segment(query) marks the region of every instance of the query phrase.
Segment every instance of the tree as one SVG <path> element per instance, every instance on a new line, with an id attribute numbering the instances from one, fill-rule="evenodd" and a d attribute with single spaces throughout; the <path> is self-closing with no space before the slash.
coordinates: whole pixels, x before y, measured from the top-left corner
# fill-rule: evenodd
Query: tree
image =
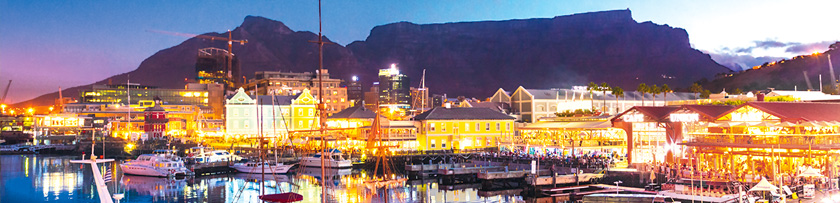
<path id="1" fill-rule="evenodd" d="M 733 90 L 732 93 L 734 95 L 739 95 L 743 93 L 743 91 L 739 88 L 737 88 Z"/>
<path id="2" fill-rule="evenodd" d="M 624 92 L 622 88 L 618 86 L 616 86 L 611 88 L 611 92 L 615 97 L 616 110 L 616 114 L 618 114 L 619 110 L 620 110 L 617 99 L 619 98 L 617 97 L 624 97 Z"/>
<path id="3" fill-rule="evenodd" d="M 708 99 L 710 97 L 711 91 L 709 90 L 704 90 L 700 93 L 699 97 L 701 98 Z"/>
<path id="4" fill-rule="evenodd" d="M 598 87 L 597 83 L 591 82 L 587 85 L 587 90 L 588 90 L 590 94 L 591 104 L 591 108 L 595 109 L 594 108 L 594 102 L 593 91 L 597 91 Z"/>
<path id="5" fill-rule="evenodd" d="M 644 83 L 640 83 L 642 84 L 639 84 L 636 90 L 638 92 L 642 94 L 642 106 L 645 106 L 645 93 L 649 91 L 649 87 Z"/>
<path id="6" fill-rule="evenodd" d="M 828 94 L 834 95 L 838 94 L 837 88 L 829 84 L 828 85 L 824 85 L 822 89 L 823 89 L 823 93 Z"/>
<path id="7" fill-rule="evenodd" d="M 694 93 L 695 95 L 695 99 L 699 97 L 698 94 L 703 92 L 703 87 L 701 86 L 697 83 L 693 83 L 689 88 L 689 91 Z"/>
<path id="8" fill-rule="evenodd" d="M 653 100 L 652 98 L 653 104 L 651 105 L 655 106 L 656 96 L 658 94 L 661 92 L 661 88 L 655 84 L 649 88 L 648 92 L 652 94 L 653 96 Z"/>
<path id="9" fill-rule="evenodd" d="M 606 106 L 606 91 L 610 90 L 610 86 L 605 82 L 602 82 L 598 88 L 602 91 L 602 99 L 603 101 L 602 112 L 606 113 L 605 112 L 608 110 Z"/>
<path id="10" fill-rule="evenodd" d="M 665 106 L 667 101 L 666 102 L 667 97 L 667 93 L 668 93 L 672 91 L 667 84 L 663 84 L 660 90 L 663 94 L 663 106 Z"/>

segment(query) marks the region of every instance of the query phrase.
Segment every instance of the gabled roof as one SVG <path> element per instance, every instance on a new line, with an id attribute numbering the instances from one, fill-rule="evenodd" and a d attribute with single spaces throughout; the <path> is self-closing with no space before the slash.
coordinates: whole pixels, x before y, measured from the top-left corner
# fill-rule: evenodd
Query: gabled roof
<path id="1" fill-rule="evenodd" d="M 373 119 L 377 116 L 375 112 L 364 107 L 364 105 L 358 105 L 353 107 L 348 108 L 336 113 L 329 117 L 327 118 L 332 119 Z"/>
<path id="2" fill-rule="evenodd" d="M 414 120 L 514 120 L 515 118 L 507 115 L 498 111 L 493 110 L 488 108 L 451 108 L 437 107 L 433 109 L 420 114 L 414 117 Z"/>
<path id="3" fill-rule="evenodd" d="M 618 121 L 624 115 L 635 110 L 653 119 L 658 121 L 662 121 L 672 112 L 680 108 L 676 106 L 635 106 L 615 116 L 611 121 Z"/>
<path id="4" fill-rule="evenodd" d="M 723 115 L 731 110 L 735 108 L 735 106 L 721 105 L 683 105 L 685 108 L 703 115 L 704 116 L 710 118 L 715 119 Z"/>
<path id="5" fill-rule="evenodd" d="M 750 106 L 778 117 L 783 120 L 790 121 L 796 120 L 815 121 L 840 121 L 840 103 L 803 102 L 749 102 L 731 110 L 722 115 L 725 115 L 738 109 L 744 106 Z"/>
<path id="6" fill-rule="evenodd" d="M 524 89 L 528 92 L 535 97 L 532 99 L 557 99 L 558 97 L 559 92 L 558 90 L 544 89 Z"/>

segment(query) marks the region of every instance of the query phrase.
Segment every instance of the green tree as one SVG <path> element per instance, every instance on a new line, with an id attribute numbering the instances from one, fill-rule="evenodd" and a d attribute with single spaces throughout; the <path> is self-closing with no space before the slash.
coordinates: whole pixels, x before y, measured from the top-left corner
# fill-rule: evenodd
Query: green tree
<path id="1" fill-rule="evenodd" d="M 624 91 L 621 87 L 617 86 L 611 88 L 611 92 L 615 97 L 615 104 L 616 114 L 618 114 L 620 109 L 618 103 L 618 97 L 624 97 Z"/>
<path id="2" fill-rule="evenodd" d="M 704 90 L 700 93 L 699 97 L 701 98 L 708 99 L 710 97 L 711 91 L 709 90 Z"/>
<path id="3" fill-rule="evenodd" d="M 649 87 L 644 83 L 640 83 L 642 84 L 639 84 L 636 90 L 638 92 L 642 94 L 642 106 L 645 106 L 645 92 L 646 94 L 649 90 Z"/>
<path id="4" fill-rule="evenodd" d="M 602 102 L 603 100 L 602 112 L 606 112 L 608 110 L 606 106 L 606 91 L 608 91 L 610 90 L 610 86 L 605 82 L 602 82 L 598 88 L 601 92 L 602 90 Z"/>
<path id="5" fill-rule="evenodd" d="M 660 90 L 663 95 L 663 106 L 665 106 L 667 101 L 666 102 L 667 97 L 667 93 L 671 92 L 672 91 L 667 84 L 663 84 Z"/>
<path id="6" fill-rule="evenodd" d="M 699 97 L 698 94 L 703 92 L 703 87 L 701 86 L 697 83 L 693 83 L 689 88 L 689 91 L 695 94 L 695 99 Z"/>
<path id="7" fill-rule="evenodd" d="M 658 94 L 661 92 L 661 88 L 655 84 L 649 88 L 648 92 L 652 94 L 653 96 L 653 100 L 652 98 L 653 104 L 653 106 L 655 106 L 656 96 Z"/>
<path id="8" fill-rule="evenodd" d="M 733 90 L 732 93 L 734 95 L 738 95 L 743 94 L 743 91 L 739 88 L 737 88 Z"/>
<path id="9" fill-rule="evenodd" d="M 587 86 L 587 90 L 588 90 L 590 94 L 591 104 L 591 108 L 594 108 L 594 102 L 593 91 L 597 91 L 598 89 L 598 85 L 596 83 L 592 82 L 590 82 Z"/>

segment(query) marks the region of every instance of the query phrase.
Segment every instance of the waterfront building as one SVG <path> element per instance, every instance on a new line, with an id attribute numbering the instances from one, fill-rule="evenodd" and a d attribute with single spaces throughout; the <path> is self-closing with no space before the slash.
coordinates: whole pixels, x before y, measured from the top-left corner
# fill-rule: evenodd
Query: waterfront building
<path id="1" fill-rule="evenodd" d="M 116 104 L 138 106 L 151 106 L 155 97 L 162 99 L 167 104 L 185 105 L 208 106 L 214 110 L 212 117 L 216 119 L 221 118 L 223 107 L 224 90 L 220 84 L 187 84 L 185 89 L 167 89 L 150 86 L 144 86 L 132 83 L 128 85 L 123 84 L 117 85 L 93 85 L 91 90 L 81 92 L 81 103 L 95 103 Z M 128 98 L 129 88 L 131 95 L 131 104 L 128 104 Z"/>
<path id="2" fill-rule="evenodd" d="M 104 125 L 110 124 L 110 128 L 104 129 L 110 136 L 133 140 L 141 139 L 146 131 L 146 118 L 145 111 L 147 108 L 156 107 L 162 108 L 166 115 L 165 131 L 163 135 L 180 137 L 197 135 L 209 130 L 207 126 L 213 126 L 217 119 L 205 119 L 214 117 L 216 114 L 210 107 L 187 104 L 169 104 L 162 100 L 159 104 L 154 102 L 129 105 L 104 103 L 77 103 L 65 104 L 63 111 L 64 113 L 95 118 L 106 118 Z"/>
<path id="3" fill-rule="evenodd" d="M 251 138 L 258 137 L 260 132 L 265 137 L 276 137 L 284 139 L 291 135 L 295 138 L 295 136 L 306 136 L 306 131 L 318 130 L 318 116 L 316 108 L 317 101 L 310 93 L 308 89 L 305 89 L 297 95 L 290 96 L 270 95 L 258 95 L 260 96 L 248 95 L 242 87 L 240 89 L 226 101 L 226 112 L 225 116 L 226 138 Z M 301 131 L 300 135 L 294 131 Z M 299 137 L 305 139 L 305 137 Z"/>
<path id="4" fill-rule="evenodd" d="M 576 86 L 571 89 L 527 89 L 520 86 L 509 96 L 506 91 L 500 89 L 491 97 L 491 101 L 505 102 L 509 100 L 513 112 L 521 117 L 519 121 L 529 123 L 537 122 L 541 118 L 546 118 L 555 117 L 555 113 L 566 112 L 573 112 L 577 110 L 592 110 L 612 115 L 615 115 L 628 109 L 634 106 L 655 106 L 689 104 L 695 104 L 697 99 L 693 93 L 685 93 L 673 92 L 656 95 L 655 101 L 652 94 L 644 94 L 634 91 L 626 91 L 624 96 L 618 98 L 609 91 L 604 92 L 598 91 L 588 91 L 584 86 Z"/>
<path id="5" fill-rule="evenodd" d="M 372 110 L 365 108 L 364 105 L 358 105 L 344 110 L 329 117 L 326 124 L 330 130 L 330 134 L 336 138 L 327 141 L 330 147 L 342 149 L 352 150 L 364 149 L 370 143 L 378 141 L 373 139 L 372 130 L 376 113 Z M 383 146 L 396 146 L 391 151 L 416 151 L 418 146 L 417 139 L 417 130 L 414 121 L 392 121 L 380 115 L 380 132 L 379 137 Z"/>
<path id="6" fill-rule="evenodd" d="M 401 73 L 395 64 L 392 64 L 390 68 L 379 70 L 378 97 L 379 108 L 385 110 L 382 114 L 392 120 L 402 120 L 411 107 L 411 101 L 410 82 L 409 77 Z"/>
<path id="7" fill-rule="evenodd" d="M 324 73 L 320 74 L 309 72 L 298 73 L 275 71 L 265 71 L 255 72 L 255 77 L 242 87 L 251 94 L 264 95 L 293 96 L 300 94 L 305 90 L 309 90 L 310 94 L 319 100 L 319 80 L 317 75 L 320 75 L 324 91 L 324 99 L 327 115 L 333 114 L 351 106 L 351 102 L 348 99 L 348 92 L 347 87 L 341 87 L 342 80 L 338 79 L 330 78 L 328 70 L 324 69 Z"/>
<path id="8" fill-rule="evenodd" d="M 66 114 L 38 115 L 34 117 L 35 122 L 33 126 L 33 144 L 56 144 L 73 143 L 79 136 L 84 135 L 88 136 L 92 135 L 94 127 L 92 117 L 86 116 L 81 116 L 74 114 Z"/>
<path id="9" fill-rule="evenodd" d="M 156 105 L 146 108 L 144 111 L 144 131 L 146 136 L 142 136 L 147 139 L 161 139 L 165 134 L 166 130 L 166 126 L 169 121 L 166 117 L 167 113 L 163 107 L 160 98 L 155 98 L 154 103 Z"/>
<path id="10" fill-rule="evenodd" d="M 501 137 L 513 135 L 515 131 L 514 120 L 515 118 L 488 108 L 453 108 L 437 107 L 413 117 L 416 125 L 418 129 L 417 138 L 419 150 L 469 150 L 489 148 L 497 148 Z"/>
<path id="11" fill-rule="evenodd" d="M 617 155 L 617 157 L 623 157 L 627 151 L 627 134 L 623 129 L 612 127 L 608 116 L 594 116 L 592 117 L 560 117 L 549 119 L 545 119 L 516 128 L 516 134 L 508 134 L 502 137 L 500 147 L 503 150 L 523 152 L 531 154 L 547 154 L 571 156 L 579 156 L 588 154 L 593 155 Z"/>

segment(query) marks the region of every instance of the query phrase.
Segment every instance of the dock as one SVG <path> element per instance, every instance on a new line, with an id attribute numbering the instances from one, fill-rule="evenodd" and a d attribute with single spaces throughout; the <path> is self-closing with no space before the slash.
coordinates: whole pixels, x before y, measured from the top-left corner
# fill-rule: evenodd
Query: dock
<path id="1" fill-rule="evenodd" d="M 545 176 L 540 176 L 535 178 L 532 176 L 525 177 L 525 182 L 533 186 L 555 185 L 559 185 L 581 183 L 595 183 L 598 179 L 603 178 L 604 174 L 582 173 L 584 174 L 569 174 L 565 175 Z"/>
<path id="2" fill-rule="evenodd" d="M 193 172 L 195 176 L 201 176 L 221 174 L 232 173 L 236 171 L 229 166 L 228 162 L 217 162 L 213 163 L 208 163 L 192 164 L 187 167 Z"/>

